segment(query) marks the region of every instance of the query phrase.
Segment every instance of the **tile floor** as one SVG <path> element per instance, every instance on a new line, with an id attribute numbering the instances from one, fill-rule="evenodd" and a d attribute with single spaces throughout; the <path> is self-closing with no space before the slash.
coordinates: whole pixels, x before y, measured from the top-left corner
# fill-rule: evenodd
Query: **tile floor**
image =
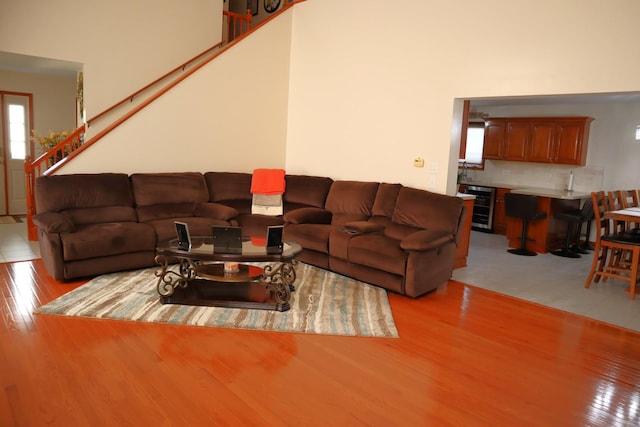
<path id="1" fill-rule="evenodd" d="M 640 294 L 632 301 L 625 290 L 626 282 L 614 280 L 592 284 L 588 290 L 583 287 L 592 261 L 592 255 L 584 255 L 579 259 L 567 259 L 548 254 L 541 254 L 535 257 L 524 257 L 506 253 L 507 245 L 505 236 L 472 231 L 468 266 L 454 271 L 453 278 L 462 282 L 574 313 L 638 331 L 640 331 Z M 30 242 L 27 237 L 26 223 L 0 224 L 0 262 L 22 261 L 39 258 L 40 254 L 37 242 Z"/>
<path id="2" fill-rule="evenodd" d="M 549 254 L 540 254 L 534 257 L 518 256 L 506 252 L 507 244 L 505 236 L 472 231 L 468 266 L 454 271 L 453 278 L 462 282 L 577 314 L 638 331 L 640 331 L 640 294 L 632 302 L 627 291 L 627 282 L 611 279 L 606 282 L 593 283 L 587 290 L 584 286 L 593 258 L 592 254 L 584 255 L 579 259 L 568 259 Z"/>
<path id="3" fill-rule="evenodd" d="M 40 257 L 40 251 L 37 242 L 29 242 L 27 235 L 27 230 L 25 221 L 20 223 L 6 224 L 0 224 L 0 262 L 4 262 L 21 261 L 33 259 Z"/>

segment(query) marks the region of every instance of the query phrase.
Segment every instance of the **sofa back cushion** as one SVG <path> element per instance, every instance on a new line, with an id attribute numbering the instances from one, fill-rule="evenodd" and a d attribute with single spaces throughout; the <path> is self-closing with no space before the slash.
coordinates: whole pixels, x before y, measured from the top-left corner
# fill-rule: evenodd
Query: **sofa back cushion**
<path id="1" fill-rule="evenodd" d="M 191 202 L 191 203 L 206 202 L 209 196 L 206 184 L 203 175 L 197 172 L 186 172 L 184 173 L 144 173 L 131 175 L 131 183 L 136 206 L 147 206 L 163 204 L 167 204 Z"/>
<path id="2" fill-rule="evenodd" d="M 183 173 L 144 173 L 131 175 L 131 184 L 136 206 L 139 221 L 144 222 L 159 219 L 194 216 L 197 204 L 208 200 L 209 195 L 204 177 L 201 173 L 193 172 Z"/>
<path id="3" fill-rule="evenodd" d="M 252 174 L 248 173 L 224 172 L 208 172 L 204 175 L 209 191 L 209 201 L 218 203 L 235 208 L 241 214 L 251 214 L 252 197 L 251 190 Z"/>
<path id="4" fill-rule="evenodd" d="M 400 189 L 392 218 L 393 223 L 406 226 L 432 230 L 440 230 L 455 234 L 458 228 L 459 218 L 461 214 L 463 206 L 462 199 L 456 197 L 434 193 L 424 190 L 406 187 Z"/>
<path id="5" fill-rule="evenodd" d="M 319 177 L 303 175 L 285 175 L 285 181 L 286 185 L 283 197 L 284 206 L 286 211 L 297 208 L 304 207 L 311 207 L 324 208 L 328 194 L 333 182 L 332 178 L 324 177 Z"/>
<path id="6" fill-rule="evenodd" d="M 122 206 L 133 207 L 134 201 L 129 181 L 129 177 L 125 174 L 103 173 L 101 174 L 84 174 L 62 175 L 41 176 L 36 179 L 35 186 L 36 212 L 59 212 L 76 209 L 97 208 L 116 206 Z"/>
<path id="7" fill-rule="evenodd" d="M 378 183 L 374 182 L 344 181 L 335 181 L 330 188 L 326 201 L 325 208 L 332 213 L 332 224 L 337 225 L 341 225 L 353 221 L 359 221 L 368 220 L 372 213 L 372 209 L 378 188 Z"/>

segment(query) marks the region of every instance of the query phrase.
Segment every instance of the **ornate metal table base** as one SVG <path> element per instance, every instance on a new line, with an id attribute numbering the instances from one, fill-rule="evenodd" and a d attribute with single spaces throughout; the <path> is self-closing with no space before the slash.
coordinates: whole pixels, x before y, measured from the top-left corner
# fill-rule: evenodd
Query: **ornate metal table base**
<path id="1" fill-rule="evenodd" d="M 241 264 L 238 273 L 226 273 L 222 263 L 213 263 L 205 264 L 189 258 L 180 258 L 177 271 L 169 269 L 169 258 L 163 255 L 157 255 L 155 259 L 160 269 L 154 274 L 158 277 L 157 288 L 162 304 L 175 304 L 262 309 L 281 311 L 287 311 L 290 307 L 289 303 L 296 278 L 294 260 L 290 260 L 268 264 L 262 268 L 251 265 Z"/>

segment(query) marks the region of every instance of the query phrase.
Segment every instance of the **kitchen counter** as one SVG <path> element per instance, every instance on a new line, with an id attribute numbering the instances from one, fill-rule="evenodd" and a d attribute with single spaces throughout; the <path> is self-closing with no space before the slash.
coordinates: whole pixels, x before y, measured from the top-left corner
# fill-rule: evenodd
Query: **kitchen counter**
<path id="1" fill-rule="evenodd" d="M 571 191 L 534 187 L 527 187 L 522 185 L 518 185 L 483 181 L 472 181 L 470 182 L 465 182 L 462 184 L 473 185 L 508 189 L 517 194 L 524 194 L 566 200 L 576 200 L 587 199 L 591 197 L 591 192 Z"/>
<path id="2" fill-rule="evenodd" d="M 467 194 L 458 192 L 456 195 L 456 197 L 458 197 L 464 200 L 475 200 L 476 196 L 471 194 Z"/>
<path id="3" fill-rule="evenodd" d="M 556 199 L 569 200 L 573 200 L 588 199 L 591 197 L 591 193 L 587 192 L 583 192 L 562 190 L 549 189 L 543 188 L 518 188 L 510 190 L 512 193 L 529 195 L 533 195 L 541 197 L 548 197 Z"/>

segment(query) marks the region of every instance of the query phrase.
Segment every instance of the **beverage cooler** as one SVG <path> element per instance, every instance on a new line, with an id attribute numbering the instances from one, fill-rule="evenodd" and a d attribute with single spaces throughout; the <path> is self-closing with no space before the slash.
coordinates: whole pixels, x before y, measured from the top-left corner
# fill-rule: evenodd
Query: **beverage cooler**
<path id="1" fill-rule="evenodd" d="M 495 206 L 495 201 L 496 189 L 492 187 L 476 186 L 468 185 L 464 191 L 464 193 L 474 195 L 475 197 L 472 219 L 472 229 L 474 230 L 486 232 L 492 232 L 494 210 Z"/>

